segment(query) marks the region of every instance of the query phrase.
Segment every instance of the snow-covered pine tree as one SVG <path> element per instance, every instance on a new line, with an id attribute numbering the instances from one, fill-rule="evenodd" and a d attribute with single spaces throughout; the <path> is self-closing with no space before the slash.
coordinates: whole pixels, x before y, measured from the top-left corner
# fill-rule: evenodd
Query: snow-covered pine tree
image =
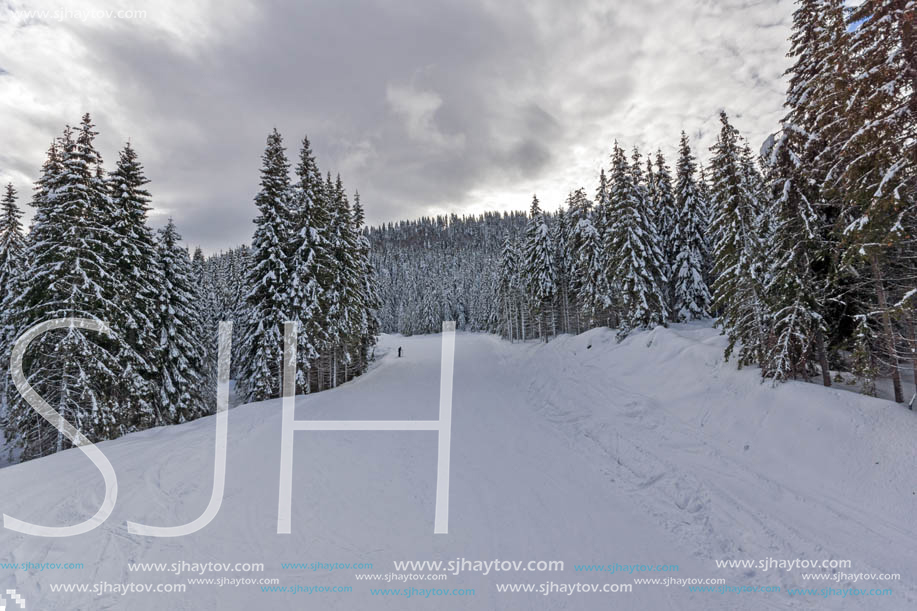
<path id="1" fill-rule="evenodd" d="M 800 169 L 800 159 L 792 149 L 793 137 L 778 137 L 774 144 L 773 157 L 774 163 L 770 171 L 771 188 L 776 205 L 776 224 L 773 240 L 766 245 L 769 249 L 772 269 L 764 288 L 772 322 L 772 340 L 767 347 L 766 365 L 762 370 L 763 374 L 777 381 L 809 377 L 813 355 L 820 355 L 824 384 L 830 387 L 830 374 L 824 354 L 824 334 L 826 330 L 824 321 L 822 295 L 813 273 L 813 260 L 820 251 L 818 241 L 819 220 L 811 200 L 811 189 Z"/>
<path id="2" fill-rule="evenodd" d="M 148 182 L 136 152 L 128 141 L 120 152 L 115 170 L 109 174 L 108 181 L 111 194 L 113 217 L 111 227 L 117 272 L 123 292 L 115 297 L 122 321 L 118 324 L 125 334 L 125 340 L 134 353 L 143 356 L 142 370 L 126 368 L 121 375 L 133 379 L 134 390 L 144 402 L 156 407 L 156 424 L 164 424 L 163 406 L 158 400 L 158 390 L 154 387 L 159 378 L 153 363 L 162 358 L 155 354 L 159 341 L 160 330 L 157 326 L 159 300 L 164 286 L 157 262 L 157 251 L 152 232 L 146 223 L 152 197 L 145 187 Z"/>
<path id="3" fill-rule="evenodd" d="M 775 229 L 775 214 L 774 203 L 770 196 L 764 176 L 761 171 L 759 164 L 760 158 L 752 153 L 750 145 L 745 139 L 741 138 L 740 156 L 741 164 L 741 176 L 746 190 L 751 196 L 754 210 L 757 216 L 758 237 L 762 244 L 769 244 L 773 238 Z M 763 273 L 762 278 L 766 279 L 770 271 L 769 266 L 762 266 Z"/>
<path id="4" fill-rule="evenodd" d="M 674 256 L 671 282 L 673 299 L 672 311 L 674 320 L 680 322 L 702 318 L 709 315 L 709 306 L 712 299 L 705 279 L 707 246 L 705 241 L 706 221 L 706 204 L 699 196 L 696 174 L 696 164 L 687 135 L 682 131 L 676 173 L 676 193 L 674 221 L 672 225 L 670 248 Z"/>
<path id="5" fill-rule="evenodd" d="M 5 299 L 6 295 L 13 286 L 14 281 L 23 267 L 26 244 L 21 221 L 22 212 L 17 205 L 17 194 L 11 182 L 6 187 L 0 205 L 0 299 Z"/>
<path id="6" fill-rule="evenodd" d="M 260 214 L 255 220 L 256 228 L 252 243 L 252 252 L 245 283 L 249 291 L 245 299 L 247 306 L 244 340 L 242 347 L 242 383 L 246 401 L 253 402 L 280 397 L 281 388 L 283 324 L 289 317 L 289 271 L 285 247 L 289 242 L 289 227 L 291 212 L 291 189 L 288 162 L 280 133 L 275 129 L 268 137 L 265 151 L 262 157 L 261 188 L 254 200 Z"/>
<path id="7" fill-rule="evenodd" d="M 766 161 L 770 195 L 775 203 L 774 236 L 767 243 L 770 249 L 771 275 L 766 285 L 767 298 L 774 320 L 775 343 L 770 346 L 767 374 L 779 380 L 806 374 L 807 365 L 814 355 L 819 360 L 824 385 L 831 386 L 825 341 L 827 302 L 841 303 L 842 293 L 836 287 L 838 254 L 837 241 L 831 228 L 840 213 L 836 198 L 824 185 L 834 138 L 842 118 L 846 87 L 842 80 L 849 60 L 845 51 L 844 0 L 801 0 L 793 16 L 794 22 L 789 56 L 796 59 L 786 73 L 790 77 L 786 105 L 788 112 L 781 122 L 783 128 L 770 142 Z"/>
<path id="8" fill-rule="evenodd" d="M 660 148 L 655 154 L 655 167 L 653 173 L 653 187 L 652 194 L 653 219 L 661 241 L 659 246 L 664 256 L 664 272 L 669 281 L 667 289 L 668 305 L 670 309 L 674 301 L 674 284 L 673 286 L 675 264 L 677 253 L 674 247 L 674 235 L 677 219 L 676 198 L 673 187 L 671 172 Z M 653 168 L 648 156 L 647 161 L 648 167 Z"/>
<path id="9" fill-rule="evenodd" d="M 21 221 L 22 212 L 17 205 L 17 194 L 11 183 L 6 186 L 0 205 L 0 304 L 4 304 L 0 310 L 0 356 L 3 363 L 9 363 L 10 345 L 15 338 L 11 337 L 9 311 L 5 304 L 9 304 L 19 281 L 26 262 L 25 257 L 26 244 Z M 7 368 L 3 369 L 0 386 L 0 426 L 5 428 L 11 379 Z"/>
<path id="10" fill-rule="evenodd" d="M 553 327 L 553 302 L 557 292 L 557 287 L 553 261 L 554 257 L 550 231 L 546 217 L 539 205 L 538 196 L 533 196 L 530 212 L 529 224 L 526 228 L 522 259 L 524 271 L 524 279 L 533 320 L 538 322 L 534 332 L 546 342 Z"/>
<path id="11" fill-rule="evenodd" d="M 330 347 L 326 356 L 328 381 L 326 387 L 335 387 L 350 377 L 353 361 L 349 348 L 358 342 L 360 313 L 360 280 L 357 259 L 357 243 L 353 228 L 353 219 L 348 200 L 340 176 L 333 183 L 329 173 L 324 187 L 330 212 L 330 244 L 334 262 L 331 287 L 328 292 L 333 300 L 328 312 Z"/>
<path id="12" fill-rule="evenodd" d="M 191 261 L 173 222 L 170 218 L 167 225 L 158 232 L 158 267 L 161 278 L 161 290 L 158 301 L 158 318 L 155 323 L 160 336 L 155 353 L 155 364 L 158 411 L 163 423 L 175 424 L 192 420 L 210 412 L 204 394 L 206 377 L 203 371 L 207 359 L 202 339 L 200 302 L 196 300 L 195 281 Z"/>
<path id="13" fill-rule="evenodd" d="M 500 333 L 512 342 L 517 338 L 524 340 L 521 317 L 521 305 L 519 297 L 520 280 L 517 273 L 519 266 L 517 246 L 507 233 L 504 238 L 500 261 L 499 281 L 497 291 L 497 299 L 501 315 Z"/>
<path id="14" fill-rule="evenodd" d="M 623 338 L 634 329 L 665 325 L 667 320 L 665 288 L 664 258 L 659 246 L 660 240 L 657 230 L 650 217 L 639 152 L 635 147 L 632 164 L 628 164 L 623 151 L 615 143 L 611 181 L 611 205 L 614 222 L 605 241 L 611 266 L 608 272 L 617 288 L 621 315 L 618 333 L 619 338 Z"/>
<path id="15" fill-rule="evenodd" d="M 231 376 L 235 379 L 240 381 L 240 390 L 243 390 L 243 362 L 247 327 L 250 311 L 247 297 L 249 293 L 248 280 L 248 275 L 252 259 L 252 250 L 247 244 L 230 250 L 220 263 L 219 275 L 221 279 L 221 307 L 220 321 L 231 320 L 234 324 L 234 329 L 240 330 L 233 333 L 232 345 L 232 361 Z"/>
<path id="16" fill-rule="evenodd" d="M 657 229 L 661 239 L 662 235 L 659 229 L 662 219 L 657 217 L 657 213 L 661 212 L 657 207 L 657 189 L 656 178 L 651 156 L 648 155 L 646 161 L 646 171 L 643 180 L 644 199 L 647 206 L 647 215 Z M 660 243 L 660 250 L 662 247 L 662 243 Z"/>
<path id="17" fill-rule="evenodd" d="M 223 320 L 219 294 L 222 289 L 216 285 L 212 267 L 208 263 L 200 247 L 196 247 L 191 260 L 191 269 L 195 302 L 199 318 L 200 339 L 203 350 L 203 362 L 201 375 L 205 383 L 204 397 L 208 412 L 215 412 L 215 400 L 217 389 L 218 347 L 218 324 Z"/>
<path id="18" fill-rule="evenodd" d="M 124 290 L 117 270 L 111 199 L 100 156 L 94 148 L 95 130 L 87 114 L 76 133 L 68 127 L 47 160 L 33 202 L 38 207 L 27 241 L 27 269 L 9 306 L 14 338 L 38 322 L 65 317 L 90 318 L 111 324 L 111 337 L 73 327 L 43 334 L 34 340 L 23 362 L 25 375 L 34 389 L 64 417 L 91 440 L 111 439 L 154 422 L 152 408 L 142 402 L 123 370 L 139 371 L 142 360 L 125 340 L 126 335 L 118 325 L 124 319 L 116 297 Z M 69 448 L 70 443 L 14 392 L 10 405 L 10 433 L 25 460 Z"/>
<path id="19" fill-rule="evenodd" d="M 711 196 L 707 169 L 702 165 L 698 165 L 699 177 L 697 183 L 697 196 L 702 210 L 704 246 L 704 277 L 708 287 L 713 287 L 714 275 L 713 270 L 715 245 L 718 241 L 714 220 L 716 216 L 716 206 Z"/>
<path id="20" fill-rule="evenodd" d="M 554 274 L 556 281 L 556 292 L 554 322 L 553 334 L 570 332 L 573 327 L 572 314 L 574 309 L 572 299 L 573 295 L 571 286 L 572 256 L 570 245 L 570 227 L 567 213 L 562 206 L 557 212 L 553 226 L 552 239 L 554 258 Z"/>
<path id="21" fill-rule="evenodd" d="M 594 234 L 596 229 L 592 223 L 593 209 L 592 203 L 587 197 L 583 188 L 579 188 L 568 196 L 567 202 L 569 207 L 567 235 L 565 248 L 566 270 L 568 286 L 569 317 L 570 327 L 567 332 L 578 333 L 590 322 L 584 320 L 584 309 L 583 297 L 589 294 L 589 276 L 580 263 L 580 252 L 589 230 Z"/>
<path id="22" fill-rule="evenodd" d="M 313 381 L 317 383 L 317 371 L 313 372 L 321 353 L 328 345 L 326 312 L 322 308 L 325 289 L 332 281 L 334 261 L 329 244 L 329 213 L 323 193 L 324 183 L 308 139 L 304 136 L 296 172 L 297 180 L 294 186 L 291 241 L 288 246 L 290 265 L 291 319 L 299 323 L 297 381 L 298 392 L 311 393 Z"/>
<path id="23" fill-rule="evenodd" d="M 362 374 L 367 368 L 370 359 L 372 347 L 376 344 L 380 326 L 379 318 L 377 313 L 381 305 L 374 267 L 370 258 L 370 244 L 365 232 L 365 216 L 359 192 L 355 192 L 353 210 L 353 231 L 356 238 L 357 271 L 359 306 L 359 330 L 355 371 L 356 375 Z"/>
<path id="24" fill-rule="evenodd" d="M 620 223 L 622 212 L 619 206 L 633 196 L 634 190 L 631 186 L 630 168 L 623 148 L 615 140 L 611 155 L 611 165 L 607 180 L 607 202 L 604 217 L 604 227 L 601 233 L 603 241 L 603 262 L 605 266 L 604 277 L 607 293 L 614 299 L 610 305 L 609 327 L 620 327 L 622 302 L 621 288 L 617 283 L 617 270 L 620 262 L 616 244 L 620 238 Z"/>
<path id="25" fill-rule="evenodd" d="M 711 179 L 711 197 L 716 209 L 714 232 L 718 239 L 714 251 L 714 306 L 720 315 L 719 322 L 729 340 L 725 353 L 727 360 L 735 349 L 739 347 L 739 367 L 754 364 L 764 365 L 767 340 L 766 307 L 763 298 L 762 280 L 764 276 L 762 246 L 759 232 L 760 213 L 753 182 L 747 174 L 747 162 L 738 131 L 730 124 L 724 110 L 720 115 L 722 127 L 716 143 L 711 149 L 713 157 L 710 163 Z"/>
<path id="26" fill-rule="evenodd" d="M 839 136 L 842 145 L 836 149 L 836 168 L 832 175 L 837 176 L 844 203 L 843 217 L 849 221 L 843 232 L 847 261 L 854 265 L 861 261 L 867 264 L 872 276 L 875 295 L 871 310 L 879 316 L 882 326 L 882 354 L 892 377 L 895 401 L 904 402 L 899 365 L 900 358 L 898 340 L 891 310 L 901 291 L 913 287 L 913 275 L 910 282 L 888 277 L 889 263 L 895 259 L 905 238 L 905 219 L 916 214 L 917 148 L 917 97 L 914 78 L 917 73 L 917 38 L 913 0 L 867 0 L 851 12 L 849 19 L 853 30 L 850 49 L 853 77 L 844 126 Z"/>
<path id="27" fill-rule="evenodd" d="M 596 269 L 594 273 L 596 292 L 596 308 L 592 310 L 593 315 L 605 325 L 613 328 L 617 326 L 618 320 L 618 313 L 616 309 L 616 290 L 613 279 L 608 273 L 611 268 L 609 251 L 607 249 L 607 241 L 613 225 L 613 214 L 611 198 L 611 186 L 603 167 L 600 172 L 593 213 L 591 218 L 600 245 L 595 258 Z"/>
<path id="28" fill-rule="evenodd" d="M 591 214 L 587 211 L 580 216 L 573 229 L 575 249 L 573 256 L 573 267 L 574 289 L 580 308 L 585 327 L 600 324 L 602 313 L 608 310 L 611 304 L 609 297 L 604 290 L 607 285 L 603 239 L 592 220 L 598 215 L 598 210 Z"/>
<path id="29" fill-rule="evenodd" d="M 800 0 L 794 13 L 789 55 L 796 61 L 784 74 L 789 77 L 786 104 L 788 112 L 781 122 L 785 137 L 795 141 L 790 146 L 801 161 L 800 171 L 804 173 L 810 188 L 814 189 L 817 197 L 811 201 L 827 227 L 836 222 L 840 212 L 840 204 L 837 200 L 837 193 L 831 193 L 829 182 L 839 145 L 839 135 L 844 129 L 851 85 L 849 37 L 845 20 L 845 0 Z"/>

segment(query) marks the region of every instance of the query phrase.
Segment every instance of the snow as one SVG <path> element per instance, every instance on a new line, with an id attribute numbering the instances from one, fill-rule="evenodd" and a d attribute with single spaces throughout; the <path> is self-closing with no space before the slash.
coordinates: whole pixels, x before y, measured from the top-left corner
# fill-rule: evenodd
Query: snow
<path id="1" fill-rule="evenodd" d="M 84 562 L 83 570 L 3 571 L 0 589 L 15 588 L 34 610 L 97 609 L 485 609 L 902 609 L 914 605 L 917 588 L 910 579 L 917 567 L 916 422 L 912 414 L 894 403 L 806 383 L 760 384 L 758 372 L 723 362 L 724 338 L 703 323 L 635 333 L 619 344 L 613 330 L 599 329 L 551 341 L 510 344 L 491 335 L 458 333 L 456 347 L 449 535 L 433 535 L 437 435 L 426 432 L 298 432 L 295 439 L 293 534 L 276 535 L 281 410 L 279 400 L 241 406 L 230 412 L 226 493 L 218 517 L 197 534 L 168 540 L 128 535 L 124 521 L 173 526 L 198 517 L 211 497 L 214 418 L 140 432 L 100 445 L 119 475 L 119 498 L 112 517 L 101 527 L 81 537 L 50 540 L 0 530 L 0 562 Z M 297 419 L 436 419 L 438 411 L 439 336 L 383 336 L 371 371 L 334 390 L 297 398 Z M 1 512 L 18 518 L 56 525 L 78 522 L 96 512 L 102 493 L 101 476 L 77 449 L 0 470 Z M 285 595 L 261 592 L 260 586 L 189 585 L 187 594 L 56 594 L 49 589 L 54 583 L 184 583 L 188 575 L 128 572 L 127 562 L 264 562 L 264 574 L 223 573 L 224 577 L 278 577 L 285 586 L 353 586 L 351 593 Z M 706 595 L 680 587 L 636 586 L 631 594 L 542 595 L 497 593 L 498 583 L 632 583 L 629 575 L 574 572 L 573 564 L 678 564 L 678 578 L 724 577 L 731 586 L 781 586 L 783 593 Z M 281 570 L 280 562 L 372 562 L 374 574 L 394 572 L 393 560 L 459 559 L 564 560 L 565 572 L 464 574 L 443 581 L 402 584 L 356 580 L 354 570 Z M 858 582 L 856 588 L 892 587 L 892 597 L 791 597 L 786 588 L 852 587 L 843 583 L 803 581 L 800 571 L 716 569 L 715 559 L 851 559 L 850 573 L 900 573 L 902 581 Z M 439 597 L 406 603 L 402 597 L 371 596 L 370 587 L 475 588 L 474 597 Z"/>

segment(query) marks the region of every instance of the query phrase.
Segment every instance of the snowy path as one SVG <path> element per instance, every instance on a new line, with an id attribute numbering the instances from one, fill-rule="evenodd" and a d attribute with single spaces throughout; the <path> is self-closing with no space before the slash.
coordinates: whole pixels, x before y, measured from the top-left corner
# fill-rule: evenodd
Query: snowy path
<path id="1" fill-rule="evenodd" d="M 0 529 L 0 562 L 83 562 L 83 570 L 0 570 L 0 588 L 16 588 L 35 609 L 406 609 L 797 609 L 826 608 L 907 609 L 917 598 L 912 579 L 917 565 L 915 419 L 890 403 L 797 383 L 774 390 L 758 384 L 755 372 L 737 372 L 721 362 L 721 339 L 709 328 L 685 327 L 639 334 L 619 345 L 605 329 L 547 344 L 511 345 L 488 335 L 458 334 L 456 347 L 449 535 L 433 535 L 437 434 L 430 432 L 300 432 L 296 433 L 292 535 L 276 535 L 280 426 L 279 401 L 244 406 L 231 410 L 226 493 L 219 516 L 200 533 L 177 539 L 142 538 L 127 534 L 124 520 L 170 526 L 196 519 L 208 502 L 212 478 L 213 419 L 150 431 L 100 445 L 118 472 L 120 491 L 116 511 L 104 526 L 86 535 L 63 540 L 36 539 Z M 385 337 L 378 352 L 388 352 L 371 372 L 337 390 L 297 399 L 297 419 L 437 419 L 440 338 L 426 337 Z M 3 513 L 52 525 L 79 521 L 95 511 L 101 494 L 101 476 L 80 453 L 70 452 L 0 471 Z M 265 573 L 209 573 L 202 577 L 252 578 L 278 577 L 282 586 L 352 586 L 352 593 L 264 593 L 258 585 L 189 585 L 187 594 L 67 594 L 51 592 L 51 584 L 187 583 L 188 574 L 128 571 L 128 562 L 265 563 Z M 497 583 L 633 583 L 630 575 L 575 572 L 574 564 L 678 564 L 670 578 L 723 578 L 732 586 L 781 586 L 782 593 L 694 594 L 685 587 L 635 586 L 632 593 L 498 594 Z M 857 587 L 892 587 L 893 597 L 820 598 L 788 596 L 787 588 L 848 587 L 852 584 L 801 580 L 802 568 L 787 572 L 715 568 L 715 559 L 850 559 L 849 573 L 901 573 L 901 581 L 858 583 Z M 393 560 L 455 560 L 564 560 L 564 572 L 463 573 L 444 581 L 372 582 L 355 579 L 357 573 L 394 573 Z M 371 595 L 370 588 L 474 588 L 474 596 L 415 599 Z M 373 563 L 372 571 L 282 569 L 280 563 Z"/>

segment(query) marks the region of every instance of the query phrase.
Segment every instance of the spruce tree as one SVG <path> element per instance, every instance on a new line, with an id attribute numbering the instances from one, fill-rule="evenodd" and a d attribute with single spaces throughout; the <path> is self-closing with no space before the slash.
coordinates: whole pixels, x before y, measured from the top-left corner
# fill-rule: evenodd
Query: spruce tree
<path id="1" fill-rule="evenodd" d="M 23 258 L 26 246 L 21 220 L 22 213 L 16 203 L 17 199 L 16 192 L 11 182 L 6 187 L 3 197 L 0 201 L 0 299 L 4 299 L 13 286 L 14 281 L 22 267 L 24 262 Z"/>
<path id="2" fill-rule="evenodd" d="M 0 311 L 0 355 L 3 363 L 9 363 L 10 345 L 15 338 L 11 336 L 10 304 L 18 289 L 17 284 L 22 281 L 21 276 L 26 263 L 25 256 L 26 244 L 21 221 L 22 212 L 17 205 L 16 191 L 10 182 L 6 188 L 0 204 L 0 303 L 3 307 Z M 6 426 L 9 393 L 11 381 L 8 368 L 4 368 L 0 391 L 0 426 Z"/>
<path id="3" fill-rule="evenodd" d="M 592 224 L 595 230 L 598 247 L 592 247 L 595 254 L 590 256 L 593 261 L 592 281 L 595 291 L 592 306 L 588 310 L 595 320 L 602 319 L 603 324 L 613 327 L 617 325 L 616 313 L 614 308 L 615 302 L 615 291 L 613 281 L 609 274 L 610 266 L 606 241 L 611 230 L 612 218 L 610 187 L 604 168 L 600 172 L 593 213 L 591 216 Z"/>
<path id="4" fill-rule="evenodd" d="M 289 246 L 290 267 L 291 319 L 299 323 L 298 347 L 297 386 L 300 392 L 307 393 L 312 390 L 311 383 L 317 372 L 313 372 L 322 351 L 328 346 L 327 319 L 323 303 L 325 292 L 331 283 L 334 265 L 329 242 L 329 212 L 323 192 L 324 184 L 309 142 L 308 137 L 304 137 L 300 151 L 293 196 L 292 234 Z"/>
<path id="5" fill-rule="evenodd" d="M 897 296 L 898 278 L 889 278 L 890 263 L 896 259 L 907 236 L 905 228 L 908 218 L 916 214 L 917 148 L 917 105 L 915 89 L 917 58 L 913 2 L 906 0 L 867 0 L 851 12 L 850 21 L 853 31 L 849 51 L 853 77 L 844 126 L 837 140 L 842 143 L 835 151 L 837 161 L 833 172 L 843 199 L 845 260 L 852 265 L 866 264 L 873 280 L 874 300 L 869 309 L 880 317 L 882 329 L 882 354 L 890 365 L 895 401 L 903 402 L 904 398 L 899 366 L 899 350 L 892 309 Z"/>
<path id="6" fill-rule="evenodd" d="M 673 303 L 672 308 L 673 320 L 681 322 L 707 317 L 711 297 L 705 278 L 705 258 L 708 250 L 705 239 L 706 221 L 706 203 L 701 200 L 696 178 L 696 163 L 686 134 L 682 131 L 676 173 L 675 221 L 672 226 L 670 249 L 673 255 L 672 286 Z"/>
<path id="7" fill-rule="evenodd" d="M 192 420 L 210 412 L 204 392 L 206 354 L 202 340 L 202 316 L 195 289 L 196 283 L 191 262 L 186 249 L 180 245 L 181 238 L 171 218 L 165 227 L 158 233 L 158 268 L 161 279 L 161 290 L 158 301 L 158 318 L 155 325 L 159 331 L 159 339 L 156 349 L 155 381 L 158 392 L 158 411 L 164 423 L 175 424 Z"/>
<path id="8" fill-rule="evenodd" d="M 244 343 L 242 347 L 242 379 L 246 400 L 251 402 L 280 397 L 281 388 L 283 325 L 290 315 L 289 281 L 290 277 L 286 249 L 289 239 L 288 231 L 291 214 L 291 189 L 288 163 L 281 135 L 275 128 L 268 137 L 265 151 L 262 157 L 261 188 L 254 200 L 260 214 L 255 220 L 256 228 L 252 243 L 252 252 L 246 277 L 247 294 L 245 298 L 247 306 Z"/>
<path id="9" fill-rule="evenodd" d="M 800 162 L 791 149 L 789 140 L 781 138 L 775 142 L 775 165 L 771 172 L 772 191 L 777 205 L 776 225 L 773 240 L 768 244 L 773 271 L 764 287 L 773 322 L 773 340 L 768 347 L 767 366 L 762 372 L 776 380 L 801 377 L 806 378 L 813 353 L 824 354 L 823 338 L 825 331 L 821 294 L 813 274 L 813 260 L 819 253 L 818 237 L 819 221 L 798 168 Z M 830 374 L 824 363 L 822 374 L 826 385 L 830 385 Z"/>
<path id="10" fill-rule="evenodd" d="M 134 377 L 123 376 L 124 371 L 140 372 L 143 360 L 126 340 L 126 332 L 119 326 L 125 319 L 118 300 L 124 289 L 118 273 L 112 201 L 99 154 L 94 147 L 95 130 L 87 114 L 76 133 L 68 127 L 44 166 L 33 203 L 38 207 L 27 243 L 28 266 L 14 298 L 9 305 L 15 337 L 41 321 L 66 317 L 89 318 L 111 325 L 110 337 L 73 326 L 36 337 L 24 359 L 24 372 L 32 387 L 90 440 L 111 439 L 154 422 L 152 407 L 142 401 L 142 394 L 136 392 Z M 17 393 L 10 404 L 10 434 L 21 449 L 24 460 L 66 449 L 71 444 L 37 414 Z"/>
<path id="11" fill-rule="evenodd" d="M 540 208 L 537 196 L 533 196 L 533 200 L 530 209 L 530 218 L 525 233 L 525 240 L 523 248 L 523 257 L 524 279 L 530 301 L 530 309 L 534 317 L 538 322 L 536 333 L 547 341 L 549 333 L 549 328 L 553 328 L 553 301 L 557 292 L 556 276 L 553 262 L 554 256 L 551 234 L 545 214 Z"/>
<path id="12" fill-rule="evenodd" d="M 507 234 L 504 238 L 501 251 L 497 297 L 501 320 L 500 333 L 513 342 L 516 338 L 523 339 L 520 296 L 520 280 L 518 276 L 519 262 L 519 256 L 515 242 Z"/>
<path id="13" fill-rule="evenodd" d="M 621 339 L 635 328 L 648 328 L 659 325 L 665 325 L 667 320 L 665 290 L 664 257 L 659 247 L 660 239 L 657 230 L 650 217 L 639 152 L 635 148 L 632 163 L 628 164 L 623 152 L 616 144 L 613 155 L 613 169 L 611 179 L 611 204 L 614 222 L 606 239 L 606 246 L 611 264 L 609 274 L 617 288 L 621 315 L 618 334 Z"/>
<path id="14" fill-rule="evenodd" d="M 753 182 L 747 174 L 747 158 L 737 130 L 731 125 L 725 112 L 720 113 L 722 128 L 716 143 L 711 149 L 711 197 L 716 210 L 714 229 L 717 240 L 714 251 L 714 306 L 720 315 L 719 322 L 729 339 L 726 351 L 726 359 L 739 347 L 739 367 L 755 363 L 763 365 L 767 341 L 766 310 L 762 295 L 763 287 L 762 245 L 759 233 L 760 213 Z"/>
<path id="15" fill-rule="evenodd" d="M 356 237 L 357 272 L 359 308 L 359 329 L 357 351 L 358 361 L 355 373 L 361 375 L 368 365 L 371 351 L 377 340 L 380 324 L 377 314 L 381 304 L 379 297 L 375 270 L 370 257 L 370 244 L 365 232 L 365 215 L 359 192 L 355 192 L 353 210 L 353 231 Z"/>
<path id="16" fill-rule="evenodd" d="M 348 200 L 340 176 L 333 183 L 329 173 L 325 185 L 326 201 L 330 208 L 329 242 L 333 258 L 332 280 L 330 290 L 331 301 L 328 309 L 329 345 L 326 357 L 327 365 L 328 386 L 335 387 L 348 378 L 353 361 L 350 349 L 358 339 L 360 312 L 360 283 L 356 236 L 353 230 L 353 219 Z"/>
<path id="17" fill-rule="evenodd" d="M 133 352 L 143 357 L 144 361 L 136 371 L 128 369 L 122 372 L 124 376 L 134 378 L 133 388 L 143 402 L 152 406 L 156 400 L 155 384 L 157 377 L 152 361 L 159 360 L 154 353 L 159 343 L 157 321 L 157 305 L 163 286 L 159 268 L 156 264 L 157 252 L 152 232 L 146 223 L 152 197 L 145 187 L 148 181 L 135 151 L 128 142 L 120 152 L 116 169 L 107 177 L 111 195 L 113 217 L 111 227 L 117 273 L 124 291 L 115 298 L 122 317 L 120 325 Z M 165 423 L 162 412 L 157 411 L 157 424 Z"/>
<path id="18" fill-rule="evenodd" d="M 840 212 L 835 197 L 825 184 L 834 136 L 842 120 L 846 86 L 841 79 L 849 62 L 844 50 L 846 35 L 843 16 L 843 0 L 802 0 L 795 11 L 790 54 L 796 60 L 786 73 L 790 78 L 786 104 L 788 112 L 781 122 L 782 131 L 772 139 L 767 156 L 769 190 L 775 206 L 773 239 L 764 241 L 769 245 L 772 272 L 765 288 L 774 323 L 774 340 L 770 348 L 767 374 L 778 380 L 804 375 L 813 356 L 817 357 L 825 386 L 831 385 L 825 341 L 828 328 L 826 317 L 826 302 L 840 303 L 843 295 L 834 285 L 838 272 L 837 241 L 832 228 Z"/>
<path id="19" fill-rule="evenodd" d="M 672 306 L 674 296 L 671 281 L 674 277 L 673 271 L 675 267 L 677 252 L 674 245 L 675 226 L 678 221 L 678 211 L 676 207 L 676 198 L 672 183 L 671 171 L 666 162 L 661 150 L 657 150 L 655 158 L 655 168 L 653 172 L 653 189 L 651 194 L 653 211 L 653 220 L 660 238 L 660 248 L 664 254 L 665 274 L 670 280 L 667 305 Z M 648 167 L 653 168 L 648 156 Z"/>
<path id="20" fill-rule="evenodd" d="M 218 355 L 218 325 L 223 320 L 232 320 L 232 316 L 224 314 L 220 300 L 221 287 L 216 283 L 213 266 L 209 264 L 200 247 L 196 247 L 191 260 L 191 268 L 194 296 L 199 318 L 200 339 L 203 351 L 203 361 L 201 375 L 205 382 L 205 390 L 203 394 L 208 411 L 214 411 L 216 404 L 212 398 L 216 397 L 217 387 Z"/>
<path id="21" fill-rule="evenodd" d="M 569 332 L 572 327 L 571 319 L 572 301 L 573 296 L 571 275 L 573 259 L 570 247 L 570 231 L 568 215 L 562 206 L 557 212 L 553 226 L 552 238 L 554 257 L 554 273 L 556 281 L 555 320 L 554 334 Z"/>
<path id="22" fill-rule="evenodd" d="M 611 305 L 609 296 L 604 292 L 606 271 L 602 237 L 593 222 L 594 215 L 585 214 L 581 217 L 574 228 L 577 247 L 574 254 L 573 273 L 575 281 L 574 288 L 587 325 L 595 324 L 600 318 L 602 313 L 608 309 Z"/>

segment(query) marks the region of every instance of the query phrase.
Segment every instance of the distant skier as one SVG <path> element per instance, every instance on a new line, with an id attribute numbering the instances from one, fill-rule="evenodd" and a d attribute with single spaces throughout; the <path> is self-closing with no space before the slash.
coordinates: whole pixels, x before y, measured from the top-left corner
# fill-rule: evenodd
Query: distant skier
<path id="1" fill-rule="evenodd" d="M 399 346 L 398 349 L 398 358 L 401 358 L 402 356 L 402 347 Z"/>

